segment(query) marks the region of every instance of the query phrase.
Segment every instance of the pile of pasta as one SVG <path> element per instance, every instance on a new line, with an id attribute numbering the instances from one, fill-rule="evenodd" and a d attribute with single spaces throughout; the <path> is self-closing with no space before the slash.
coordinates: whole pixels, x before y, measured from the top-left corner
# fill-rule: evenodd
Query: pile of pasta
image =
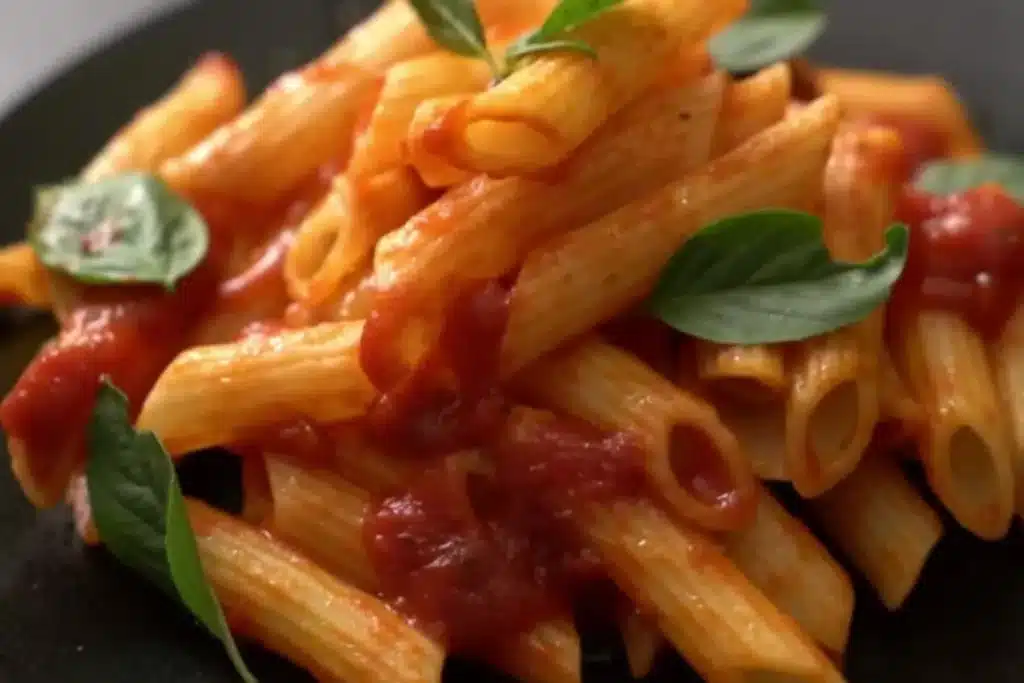
<path id="1" fill-rule="evenodd" d="M 793 65 L 780 63 L 739 79 L 713 68 L 707 38 L 743 12 L 742 3 L 698 0 L 627 0 L 579 30 L 600 58 L 563 51 L 539 54 L 496 84 L 485 63 L 439 50 L 404 0 L 392 0 L 304 69 L 285 76 L 247 106 L 239 72 L 224 56 L 202 59 L 164 98 L 141 111 L 81 173 L 88 180 L 130 170 L 154 173 L 202 210 L 223 256 L 214 295 L 176 292 L 173 334 L 145 338 L 117 361 L 148 378 L 132 393 L 139 428 L 154 432 L 172 456 L 244 443 L 246 507 L 237 517 L 191 499 L 188 504 L 203 566 L 232 626 L 328 681 L 439 681 L 448 643 L 388 604 L 363 530 L 366 512 L 429 466 L 484 473 L 494 467 L 486 447 L 430 458 L 399 452 L 406 442 L 360 423 L 379 411 L 388 368 L 415 366 L 464 292 L 482 282 L 502 282 L 508 305 L 500 336 L 459 338 L 457 355 L 491 354 L 498 380 L 517 403 L 503 418 L 526 430 L 560 415 L 635 439 L 645 480 L 643 494 L 587 504 L 572 517 L 574 529 L 633 607 L 618 614 L 633 674 L 643 678 L 666 641 L 707 681 L 837 681 L 855 601 L 850 577 L 825 546 L 761 482 L 785 482 L 805 497 L 816 528 L 868 580 L 891 610 L 902 605 L 943 533 L 941 518 L 904 474 L 894 442 L 915 445 L 935 494 L 961 524 L 985 539 L 1004 535 L 1014 512 L 1014 469 L 1024 434 L 1018 315 L 992 344 L 951 312 L 918 314 L 898 349 L 884 343 L 882 314 L 802 343 L 738 347 L 684 338 L 637 312 L 670 256 L 704 224 L 763 206 L 806 210 L 822 216 L 827 244 L 838 259 L 861 260 L 880 250 L 903 179 L 904 140 L 898 127 L 865 121 L 875 115 L 925 124 L 940 133 L 951 156 L 975 155 L 980 147 L 952 90 L 939 79 L 815 70 L 813 98 L 795 97 Z M 85 535 L 91 537 L 78 437 L 70 429 L 48 434 L 46 451 L 8 434 L 13 467 L 29 498 L 42 507 L 70 497 Z M 536 683 L 580 681 L 580 637 L 568 614 L 543 621 L 483 657 L 512 676 Z M 94 290 L 45 269 L 25 243 L 0 250 L 0 290 L 24 305 L 50 307 L 68 330 Z M 489 39 L 500 42 L 538 24 L 549 3 L 488 0 L 478 4 Z M 254 438 L 294 424 L 301 438 Z"/>

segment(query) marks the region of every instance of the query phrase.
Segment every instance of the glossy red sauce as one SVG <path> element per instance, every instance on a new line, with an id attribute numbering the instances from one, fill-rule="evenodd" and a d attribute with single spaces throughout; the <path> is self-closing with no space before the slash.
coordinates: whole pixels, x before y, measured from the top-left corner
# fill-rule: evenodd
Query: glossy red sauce
<path id="1" fill-rule="evenodd" d="M 368 377 L 382 393 L 366 418 L 369 430 L 397 452 L 425 455 L 437 455 L 484 444 L 503 422 L 504 400 L 498 389 L 498 360 L 508 314 L 508 291 L 498 283 L 488 281 L 473 285 L 454 299 L 436 337 L 411 365 L 401 357 L 401 331 L 407 323 L 403 302 L 396 298 L 393 306 L 376 305 L 365 325 L 360 349 L 362 366 Z"/>
<path id="2" fill-rule="evenodd" d="M 599 557 L 578 538 L 575 521 L 590 503 L 638 495 L 644 490 L 643 456 L 635 442 L 624 434 L 605 434 L 583 423 L 529 416 L 511 419 L 495 441 L 493 473 L 476 475 L 443 468 L 429 471 L 403 492 L 378 502 L 364 521 L 365 541 L 384 593 L 396 607 L 455 651 L 488 654 L 544 619 L 569 613 L 576 599 L 607 577 Z"/>
<path id="3" fill-rule="evenodd" d="M 627 434 L 603 432 L 587 425 L 521 409 L 509 412 L 510 403 L 498 388 L 499 354 L 507 320 L 508 288 L 499 282 L 478 282 L 454 298 L 432 343 L 411 369 L 391 347 L 405 318 L 403 305 L 379 306 L 364 331 L 362 359 L 365 372 L 385 392 L 368 417 L 368 427 L 394 452 L 428 458 L 476 447 L 490 454 L 488 474 L 468 475 L 443 466 L 429 472 L 405 490 L 378 503 L 364 521 L 365 540 L 386 597 L 417 624 L 428 629 L 454 650 L 487 653 L 543 619 L 568 610 L 576 589 L 606 575 L 597 557 L 577 539 L 575 518 L 589 503 L 637 495 L 645 486 L 644 455 L 638 444 Z"/>
<path id="4" fill-rule="evenodd" d="M 891 300 L 890 314 L 897 317 L 919 310 L 945 310 L 961 315 L 986 336 L 998 335 L 1016 307 L 1024 280 L 1024 209 L 999 186 L 987 186 L 948 196 L 935 196 L 909 189 L 905 191 L 897 212 L 899 220 L 906 222 L 912 229 L 907 265 Z"/>
<path id="5" fill-rule="evenodd" d="M 84 458 L 85 428 L 91 413 L 97 387 L 103 377 L 109 377 L 128 397 L 135 410 L 165 366 L 178 351 L 190 327 L 211 300 L 216 284 L 216 268 L 206 262 L 181 283 L 172 295 L 156 287 L 94 288 L 87 291 L 86 301 L 70 314 L 59 336 L 42 348 L 0 405 L 0 423 L 8 435 L 24 444 L 32 466 L 45 469 L 48 458 L 57 458 L 72 448 L 78 458 Z"/>

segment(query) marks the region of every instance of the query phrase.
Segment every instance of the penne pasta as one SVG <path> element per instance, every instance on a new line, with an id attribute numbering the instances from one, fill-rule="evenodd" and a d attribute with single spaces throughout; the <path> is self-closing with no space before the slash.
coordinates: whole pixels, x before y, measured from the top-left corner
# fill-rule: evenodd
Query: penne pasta
<path id="1" fill-rule="evenodd" d="M 715 218 L 765 205 L 784 206 L 805 196 L 820 176 L 839 117 L 838 103 L 832 98 L 823 98 L 789 119 L 771 127 L 732 152 L 696 172 L 589 225 L 555 239 L 531 254 L 521 269 L 512 295 L 508 328 L 502 351 L 502 374 L 509 375 L 565 341 L 622 312 L 645 296 L 675 249 L 698 228 Z"/>
<path id="2" fill-rule="evenodd" d="M 412 683 L 440 683 L 444 654 L 441 648 L 406 624 L 380 601 L 338 580 L 270 536 L 201 503 L 190 500 L 188 510 L 205 573 L 229 618 L 229 625 L 310 670 L 323 681 L 371 683 L 382 679 Z"/>
<path id="3" fill-rule="evenodd" d="M 718 344 L 698 340 L 695 345 L 697 377 L 716 394 L 723 394 L 745 402 L 761 404 L 779 400 L 790 385 L 784 349 L 779 345 L 738 345 Z M 781 121 L 785 116 L 791 97 L 792 81 L 791 72 L 787 64 L 776 64 L 750 77 L 733 83 L 727 88 L 713 145 L 714 156 L 719 156 L 732 150 L 763 130 Z"/>
<path id="4" fill-rule="evenodd" d="M 47 308 L 50 304 L 50 297 L 47 274 L 45 268 L 36 256 L 32 246 L 26 243 L 19 243 L 0 248 L 0 305 L 16 304 L 36 308 Z"/>
<path id="5" fill-rule="evenodd" d="M 375 270 L 383 287 L 421 292 L 424 297 L 436 297 L 446 290 L 458 290 L 460 282 L 503 275 L 523 259 L 529 249 L 545 237 L 586 222 L 706 162 L 710 140 L 721 96 L 722 76 L 713 75 L 690 85 L 654 88 L 607 124 L 571 158 L 552 181 L 523 178 L 496 180 L 480 177 L 453 189 L 398 230 L 382 238 L 376 249 Z"/>
<path id="6" fill-rule="evenodd" d="M 755 474 L 760 479 L 772 481 L 790 481 L 786 462 L 787 450 L 785 405 L 780 402 L 753 407 L 747 404 L 726 398 L 717 400 L 715 404 L 722 421 L 735 436 L 744 455 L 748 459 Z"/>
<path id="7" fill-rule="evenodd" d="M 1024 481 L 1024 309 L 1018 307 L 1004 328 L 1000 337 L 992 347 L 991 362 L 1005 410 L 1009 418 L 1014 447 L 1012 453 L 1016 482 L 1015 491 L 1016 510 L 1019 515 L 1024 511 L 1024 496 L 1021 486 Z"/>
<path id="8" fill-rule="evenodd" d="M 366 179 L 355 179 L 347 175 L 336 177 L 328 194 L 301 224 L 284 263 L 284 277 L 291 298 L 307 307 L 315 307 L 338 293 L 338 288 L 347 278 L 360 270 L 380 236 L 396 228 L 431 201 L 431 195 L 422 185 L 414 173 L 405 168 L 396 168 Z"/>
<path id="9" fill-rule="evenodd" d="M 448 188 L 469 181 L 474 177 L 472 172 L 454 166 L 430 148 L 430 137 L 438 122 L 455 109 L 468 101 L 468 95 L 452 95 L 432 98 L 421 102 L 414 112 L 405 133 L 404 146 L 404 160 L 414 168 L 428 187 L 437 188 Z"/>
<path id="10" fill-rule="evenodd" d="M 766 128 L 783 120 L 792 95 L 792 73 L 787 64 L 776 64 L 744 79 L 731 82 L 725 92 L 720 119 L 716 128 L 713 149 L 714 157 L 720 156 L 732 150 Z"/>
<path id="11" fill-rule="evenodd" d="M 417 17 L 410 3 L 403 0 L 386 0 L 372 15 L 351 29 L 323 55 L 323 59 L 330 64 L 358 64 L 375 71 L 382 71 L 395 63 L 435 50 L 436 46 L 427 34 Z"/>
<path id="12" fill-rule="evenodd" d="M 619 619 L 620 631 L 625 648 L 630 671 L 634 680 L 640 680 L 646 678 L 652 671 L 658 654 L 664 645 L 664 638 L 654 621 L 633 608 Z"/>
<path id="13" fill-rule="evenodd" d="M 375 175 L 401 166 L 404 161 L 403 142 L 420 104 L 433 98 L 478 93 L 486 88 L 492 75 L 485 61 L 443 53 L 435 53 L 398 63 L 388 70 L 367 128 L 357 137 L 348 169 L 350 175 L 357 178 Z"/>
<path id="14" fill-rule="evenodd" d="M 998 398 L 996 385 L 981 338 L 962 318 L 950 313 L 929 311 L 913 315 L 899 330 L 902 363 L 913 391 L 925 407 L 928 423 L 919 443 L 919 451 L 931 487 L 961 525 L 983 538 L 996 539 L 1006 534 L 1013 514 L 1015 482 L 1009 421 Z"/>
<path id="15" fill-rule="evenodd" d="M 754 522 L 745 529 L 727 534 L 724 540 L 725 554 L 750 581 L 782 612 L 789 615 L 811 636 L 830 653 L 843 654 L 847 643 L 854 605 L 854 590 L 849 577 L 823 546 L 801 522 L 790 514 L 767 490 L 762 490 Z"/>
<path id="16" fill-rule="evenodd" d="M 943 534 L 942 523 L 938 515 L 917 492 L 894 461 L 883 453 L 865 458 L 851 475 L 821 496 L 811 501 L 811 508 L 823 532 L 870 582 L 885 605 L 893 611 L 901 606 L 917 582 L 928 556 Z"/>
<path id="17" fill-rule="evenodd" d="M 104 148 L 81 173 L 83 180 L 96 180 L 126 171 L 157 171 L 165 160 L 183 154 L 219 127 L 232 119 L 242 111 L 246 100 L 245 86 L 241 72 L 231 59 L 221 54 L 211 53 L 200 59 L 162 99 L 141 110 Z"/>
<path id="18" fill-rule="evenodd" d="M 733 436 L 718 419 L 714 408 L 699 398 L 680 390 L 627 352 L 596 340 L 588 340 L 547 357 L 526 369 L 516 378 L 516 383 L 527 396 L 546 407 L 578 417 L 604 429 L 625 431 L 639 436 L 645 448 L 647 476 L 653 490 L 674 512 L 703 527 L 714 529 L 735 529 L 749 522 L 755 506 L 756 486 L 750 466 L 743 457 Z"/>
<path id="19" fill-rule="evenodd" d="M 823 655 L 814 648 L 792 620 L 778 611 L 715 547 L 710 540 L 683 526 L 674 525 L 652 505 L 623 503 L 593 511 L 593 520 L 587 525 L 586 534 L 603 555 L 617 584 L 643 609 L 655 616 L 663 633 L 706 681 L 817 681 L 842 680 Z"/>
<path id="20" fill-rule="evenodd" d="M 931 76 L 905 76 L 878 72 L 836 69 L 820 69 L 818 76 L 818 85 L 823 92 L 836 95 L 848 115 L 892 117 L 897 122 L 918 123 L 941 134 L 945 149 L 939 151 L 955 157 L 969 157 L 978 155 L 984 146 L 972 128 L 965 109 L 950 84 L 942 78 Z"/>
<path id="21" fill-rule="evenodd" d="M 306 470 L 284 459 L 270 455 L 267 463 L 274 504 L 274 513 L 269 527 L 273 534 L 306 553 L 331 572 L 362 590 L 374 592 L 378 589 L 377 578 L 364 546 L 362 521 L 371 502 L 371 494 L 332 473 Z M 496 653 L 494 662 L 507 672 L 528 683 L 568 683 L 580 681 L 580 642 L 574 628 L 568 621 L 549 621 L 541 624 L 509 645 L 508 652 Z"/>
<path id="22" fill-rule="evenodd" d="M 287 420 L 306 419 L 321 423 L 338 422 L 362 415 L 376 395 L 359 366 L 358 343 L 363 325 L 356 323 L 331 323 L 266 337 L 253 337 L 234 343 L 192 348 L 179 355 L 164 372 L 146 399 L 137 421 L 138 428 L 154 431 L 171 453 L 179 454 L 212 446 L 240 442 Z"/>
<path id="23" fill-rule="evenodd" d="M 910 434 L 919 433 L 924 427 L 927 420 L 923 406 L 911 392 L 905 380 L 899 373 L 887 346 L 883 344 L 879 349 L 879 404 L 880 418 L 888 423 L 897 425 Z"/>
<path id="24" fill-rule="evenodd" d="M 789 385 L 790 379 L 787 373 L 783 349 L 777 345 L 725 345 L 698 340 L 695 345 L 697 376 L 703 385 L 717 395 L 723 395 L 748 404 L 759 405 L 780 400 Z"/>
<path id="25" fill-rule="evenodd" d="M 274 204 L 323 165 L 345 159 L 360 105 L 375 87 L 375 79 L 370 72 L 360 67 L 316 62 L 297 72 L 283 76 L 241 115 L 222 126 L 189 151 L 162 164 L 159 172 L 175 190 L 187 196 L 224 198 L 254 205 Z"/>
<path id="26" fill-rule="evenodd" d="M 569 33 L 569 37 L 587 42 L 599 56 L 596 60 L 570 51 L 534 55 L 501 82 L 450 113 L 438 127 L 434 148 L 454 166 L 501 177 L 535 171 L 560 163 L 611 116 L 656 81 L 663 63 L 707 35 L 724 18 L 720 13 L 736 8 L 691 0 L 628 0 Z"/>
<path id="27" fill-rule="evenodd" d="M 801 343 L 787 402 L 787 471 L 796 490 L 805 496 L 819 495 L 854 470 L 869 443 L 879 415 L 878 365 L 877 359 L 882 341 L 883 311 L 878 310 L 863 322 Z M 824 239 L 834 257 L 847 261 L 865 261 L 884 247 L 884 232 L 893 220 L 896 189 L 899 183 L 900 140 L 886 128 L 852 127 L 838 133 L 825 173 L 824 204 Z"/>

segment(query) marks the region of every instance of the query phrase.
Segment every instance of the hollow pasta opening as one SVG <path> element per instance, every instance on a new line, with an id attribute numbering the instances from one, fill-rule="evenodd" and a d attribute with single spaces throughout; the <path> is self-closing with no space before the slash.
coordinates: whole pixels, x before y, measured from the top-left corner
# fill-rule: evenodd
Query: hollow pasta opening
<path id="1" fill-rule="evenodd" d="M 860 393 L 858 383 L 852 379 L 838 384 L 827 391 L 808 416 L 807 429 L 807 442 L 813 457 L 818 459 L 823 469 L 835 465 L 837 460 L 843 457 L 855 438 L 860 418 Z"/>
<path id="2" fill-rule="evenodd" d="M 949 466 L 952 479 L 957 490 L 963 494 L 964 501 L 971 510 L 976 510 L 993 504 L 998 497 L 999 478 L 993 458 L 994 454 L 989 446 L 976 430 L 965 425 L 957 428 L 950 437 L 949 446 Z"/>
<path id="3" fill-rule="evenodd" d="M 723 454 L 706 431 L 694 425 L 686 424 L 677 424 L 671 429 L 669 445 L 669 461 L 674 475 L 683 489 L 700 502 L 716 508 L 724 507 L 732 502 L 736 494 L 736 482 Z"/>

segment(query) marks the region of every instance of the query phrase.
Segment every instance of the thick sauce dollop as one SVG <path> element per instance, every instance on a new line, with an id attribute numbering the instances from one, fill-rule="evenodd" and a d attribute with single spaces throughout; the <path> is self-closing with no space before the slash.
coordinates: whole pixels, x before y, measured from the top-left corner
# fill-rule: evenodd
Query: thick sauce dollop
<path id="1" fill-rule="evenodd" d="M 1001 186 L 989 185 L 947 196 L 936 196 L 908 188 L 901 199 L 897 215 L 912 228 L 907 265 L 894 293 L 890 308 L 891 315 L 899 317 L 920 310 L 943 310 L 960 314 L 987 337 L 1000 332 L 1017 305 L 1024 281 L 1024 210 Z"/>

